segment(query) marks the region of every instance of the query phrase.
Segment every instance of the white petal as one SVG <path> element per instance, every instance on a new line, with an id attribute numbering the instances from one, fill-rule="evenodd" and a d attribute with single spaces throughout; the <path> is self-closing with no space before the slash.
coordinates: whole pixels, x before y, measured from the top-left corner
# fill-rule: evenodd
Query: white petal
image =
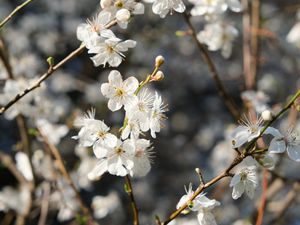
<path id="1" fill-rule="evenodd" d="M 268 148 L 269 153 L 282 153 L 286 150 L 286 146 L 285 141 L 281 139 L 273 138 L 271 142 L 270 143 L 269 150 Z"/>
<path id="2" fill-rule="evenodd" d="M 88 179 L 92 180 L 96 180 L 97 179 L 101 176 L 106 172 L 108 167 L 107 160 L 99 160 L 97 163 L 97 164 L 94 168 L 88 175 Z"/>
<path id="3" fill-rule="evenodd" d="M 295 145 L 291 146 L 289 145 L 287 148 L 287 152 L 289 157 L 293 160 L 299 162 L 300 162 L 300 147 L 299 145 Z"/>
<path id="4" fill-rule="evenodd" d="M 237 199 L 241 197 L 241 196 L 244 192 L 245 191 L 245 187 L 243 183 L 241 182 L 240 182 L 233 187 L 232 197 L 233 199 Z"/>
<path id="5" fill-rule="evenodd" d="M 116 111 L 120 109 L 121 109 L 122 105 L 121 103 L 114 98 L 113 98 L 109 100 L 108 103 L 108 108 L 112 111 Z"/>
<path id="6" fill-rule="evenodd" d="M 115 85 L 117 87 L 121 87 L 123 82 L 123 80 L 120 72 L 116 70 L 112 70 L 109 75 L 108 78 L 109 82 L 111 85 Z"/>

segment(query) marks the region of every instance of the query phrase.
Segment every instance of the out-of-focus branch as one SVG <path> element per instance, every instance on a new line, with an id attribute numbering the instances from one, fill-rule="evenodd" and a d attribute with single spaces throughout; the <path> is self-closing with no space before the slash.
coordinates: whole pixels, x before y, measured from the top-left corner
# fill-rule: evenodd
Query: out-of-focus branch
<path id="1" fill-rule="evenodd" d="M 240 115 L 239 111 L 236 105 L 227 91 L 221 80 L 215 65 L 214 64 L 208 52 L 204 46 L 200 43 L 197 37 L 197 33 L 194 27 L 191 22 L 190 17 L 187 13 L 184 13 L 183 15 L 188 26 L 191 31 L 191 34 L 192 38 L 196 44 L 201 54 L 201 56 L 207 65 L 211 76 L 213 80 L 218 91 L 218 93 L 220 97 L 225 104 L 228 110 L 234 118 L 235 120 L 239 120 Z"/>
<path id="2" fill-rule="evenodd" d="M 51 188 L 50 184 L 47 181 L 43 187 L 43 196 L 41 206 L 40 218 L 39 219 L 38 225 L 45 225 L 46 223 L 47 216 L 49 207 L 49 199 Z"/>
<path id="3" fill-rule="evenodd" d="M 14 15 L 23 8 L 27 5 L 33 1 L 34 0 L 28 0 L 18 6 L 5 18 L 3 20 L 0 24 L 0 31 L 8 21 L 11 20 Z"/>
<path id="4" fill-rule="evenodd" d="M 260 58 L 259 51 L 259 36 L 257 31 L 261 30 L 260 29 L 260 0 L 253 0 L 251 4 L 252 4 L 251 17 L 251 65 L 251 80 L 252 90 L 256 85 L 257 75 L 259 64 L 259 56 Z"/>
<path id="5" fill-rule="evenodd" d="M 48 70 L 48 71 L 41 76 L 36 82 L 29 87 L 25 89 L 25 90 L 18 94 L 16 96 L 0 109 L 0 115 L 1 115 L 8 109 L 18 101 L 24 97 L 26 95 L 37 88 L 40 87 L 41 83 L 45 81 L 47 79 L 57 70 L 65 64 L 80 54 L 84 50 L 85 46 L 85 45 L 82 44 L 81 46 L 76 49 L 58 63 L 52 67 L 52 65 Z M 117 23 L 115 19 L 105 26 L 106 30 L 107 29 L 113 26 Z"/>
<path id="6" fill-rule="evenodd" d="M 139 225 L 139 221 L 138 210 L 137 206 L 133 192 L 131 181 L 129 176 L 128 174 L 125 178 L 126 184 L 126 191 L 130 199 L 132 209 L 133 213 L 133 225 Z"/>
<path id="7" fill-rule="evenodd" d="M 56 159 L 58 168 L 60 171 L 62 175 L 66 180 L 70 186 L 73 190 L 80 205 L 81 211 L 85 214 L 83 215 L 89 216 L 87 217 L 94 222 L 92 223 L 96 225 L 98 224 L 93 218 L 91 210 L 86 206 L 82 198 L 73 181 L 64 164 L 63 160 L 59 151 L 56 147 L 56 146 L 51 143 L 48 139 L 46 135 L 40 130 L 39 131 L 40 135 L 45 144 L 46 144 L 51 152 L 51 153 L 55 159 Z"/>
<path id="8" fill-rule="evenodd" d="M 250 44 L 251 22 L 249 8 L 249 1 L 247 0 L 242 0 L 243 12 L 243 16 L 242 20 L 243 24 L 243 68 L 245 79 L 245 84 L 247 89 L 252 89 L 253 87 L 253 81 L 251 67 L 251 48 Z"/>

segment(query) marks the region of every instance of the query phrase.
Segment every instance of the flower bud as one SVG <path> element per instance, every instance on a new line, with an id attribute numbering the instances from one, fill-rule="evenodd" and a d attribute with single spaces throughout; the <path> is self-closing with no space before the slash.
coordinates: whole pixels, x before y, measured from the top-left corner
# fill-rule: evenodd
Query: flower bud
<path id="1" fill-rule="evenodd" d="M 158 71 L 153 77 L 152 75 L 151 81 L 160 81 L 164 79 L 164 73 L 162 71 Z"/>
<path id="2" fill-rule="evenodd" d="M 116 14 L 116 19 L 119 21 L 123 22 L 127 22 L 129 20 L 130 16 L 130 12 L 126 9 L 120 9 Z"/>
<path id="3" fill-rule="evenodd" d="M 110 6 L 112 2 L 112 0 L 101 0 L 100 3 L 100 5 L 102 9 L 106 8 Z"/>
<path id="4" fill-rule="evenodd" d="M 155 62 L 155 67 L 159 67 L 163 64 L 165 60 L 163 56 L 160 55 L 156 57 Z"/>
<path id="5" fill-rule="evenodd" d="M 268 121 L 272 120 L 273 116 L 271 111 L 267 110 L 266 110 L 262 112 L 262 115 L 261 115 L 264 121 Z"/>

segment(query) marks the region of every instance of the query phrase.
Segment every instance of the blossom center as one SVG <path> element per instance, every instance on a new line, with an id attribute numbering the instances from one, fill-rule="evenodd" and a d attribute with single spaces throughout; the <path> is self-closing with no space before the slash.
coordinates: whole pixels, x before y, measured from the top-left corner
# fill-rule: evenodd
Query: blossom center
<path id="1" fill-rule="evenodd" d="M 107 132 L 102 131 L 98 131 L 97 134 L 98 137 L 103 139 L 105 137 L 106 133 Z"/>
<path id="2" fill-rule="evenodd" d="M 124 7 L 124 5 L 123 1 L 120 0 L 115 2 L 115 7 L 122 8 Z"/>
<path id="3" fill-rule="evenodd" d="M 118 155 L 120 155 L 125 152 L 124 151 L 121 147 L 116 147 L 118 148 L 115 148 L 115 153 Z"/>
<path id="4" fill-rule="evenodd" d="M 119 97 L 123 96 L 125 93 L 125 91 L 123 89 L 119 88 L 117 88 L 116 91 L 116 95 Z"/>

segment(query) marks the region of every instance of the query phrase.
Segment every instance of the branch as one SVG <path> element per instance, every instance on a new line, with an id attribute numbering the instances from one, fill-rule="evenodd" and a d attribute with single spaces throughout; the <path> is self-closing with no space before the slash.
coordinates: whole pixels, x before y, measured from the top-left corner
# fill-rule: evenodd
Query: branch
<path id="1" fill-rule="evenodd" d="M 191 34 L 192 38 L 196 44 L 204 61 L 207 65 L 210 72 L 212 78 L 218 91 L 218 93 L 220 97 L 224 102 L 228 110 L 231 114 L 235 120 L 238 120 L 240 115 L 239 111 L 237 107 L 231 98 L 222 82 L 215 66 L 208 52 L 204 46 L 199 41 L 197 37 L 197 33 L 194 27 L 191 22 L 190 17 L 187 13 L 183 13 L 185 20 L 191 31 Z"/>
<path id="2" fill-rule="evenodd" d="M 125 178 L 126 184 L 126 191 L 130 199 L 131 203 L 131 205 L 133 213 L 134 221 L 133 220 L 133 225 L 139 225 L 139 218 L 138 214 L 139 214 L 136 202 L 134 197 L 131 181 L 129 176 L 128 174 Z"/>
<path id="3" fill-rule="evenodd" d="M 82 44 L 81 46 L 76 49 L 72 52 L 66 57 L 58 63 L 52 67 L 49 68 L 47 72 L 42 75 L 36 82 L 22 92 L 17 95 L 5 105 L 0 109 L 0 115 L 1 115 L 8 109 L 18 101 L 24 97 L 26 95 L 37 88 L 40 87 L 41 83 L 47 79 L 57 70 L 65 64 L 77 56 L 84 50 L 85 47 L 86 46 Z M 115 19 L 105 26 L 105 29 L 107 29 L 113 26 L 117 23 Z"/>
<path id="4" fill-rule="evenodd" d="M 0 31 L 8 21 L 19 11 L 31 2 L 34 0 L 28 0 L 26 1 L 20 5 L 15 8 L 0 24 Z"/>

